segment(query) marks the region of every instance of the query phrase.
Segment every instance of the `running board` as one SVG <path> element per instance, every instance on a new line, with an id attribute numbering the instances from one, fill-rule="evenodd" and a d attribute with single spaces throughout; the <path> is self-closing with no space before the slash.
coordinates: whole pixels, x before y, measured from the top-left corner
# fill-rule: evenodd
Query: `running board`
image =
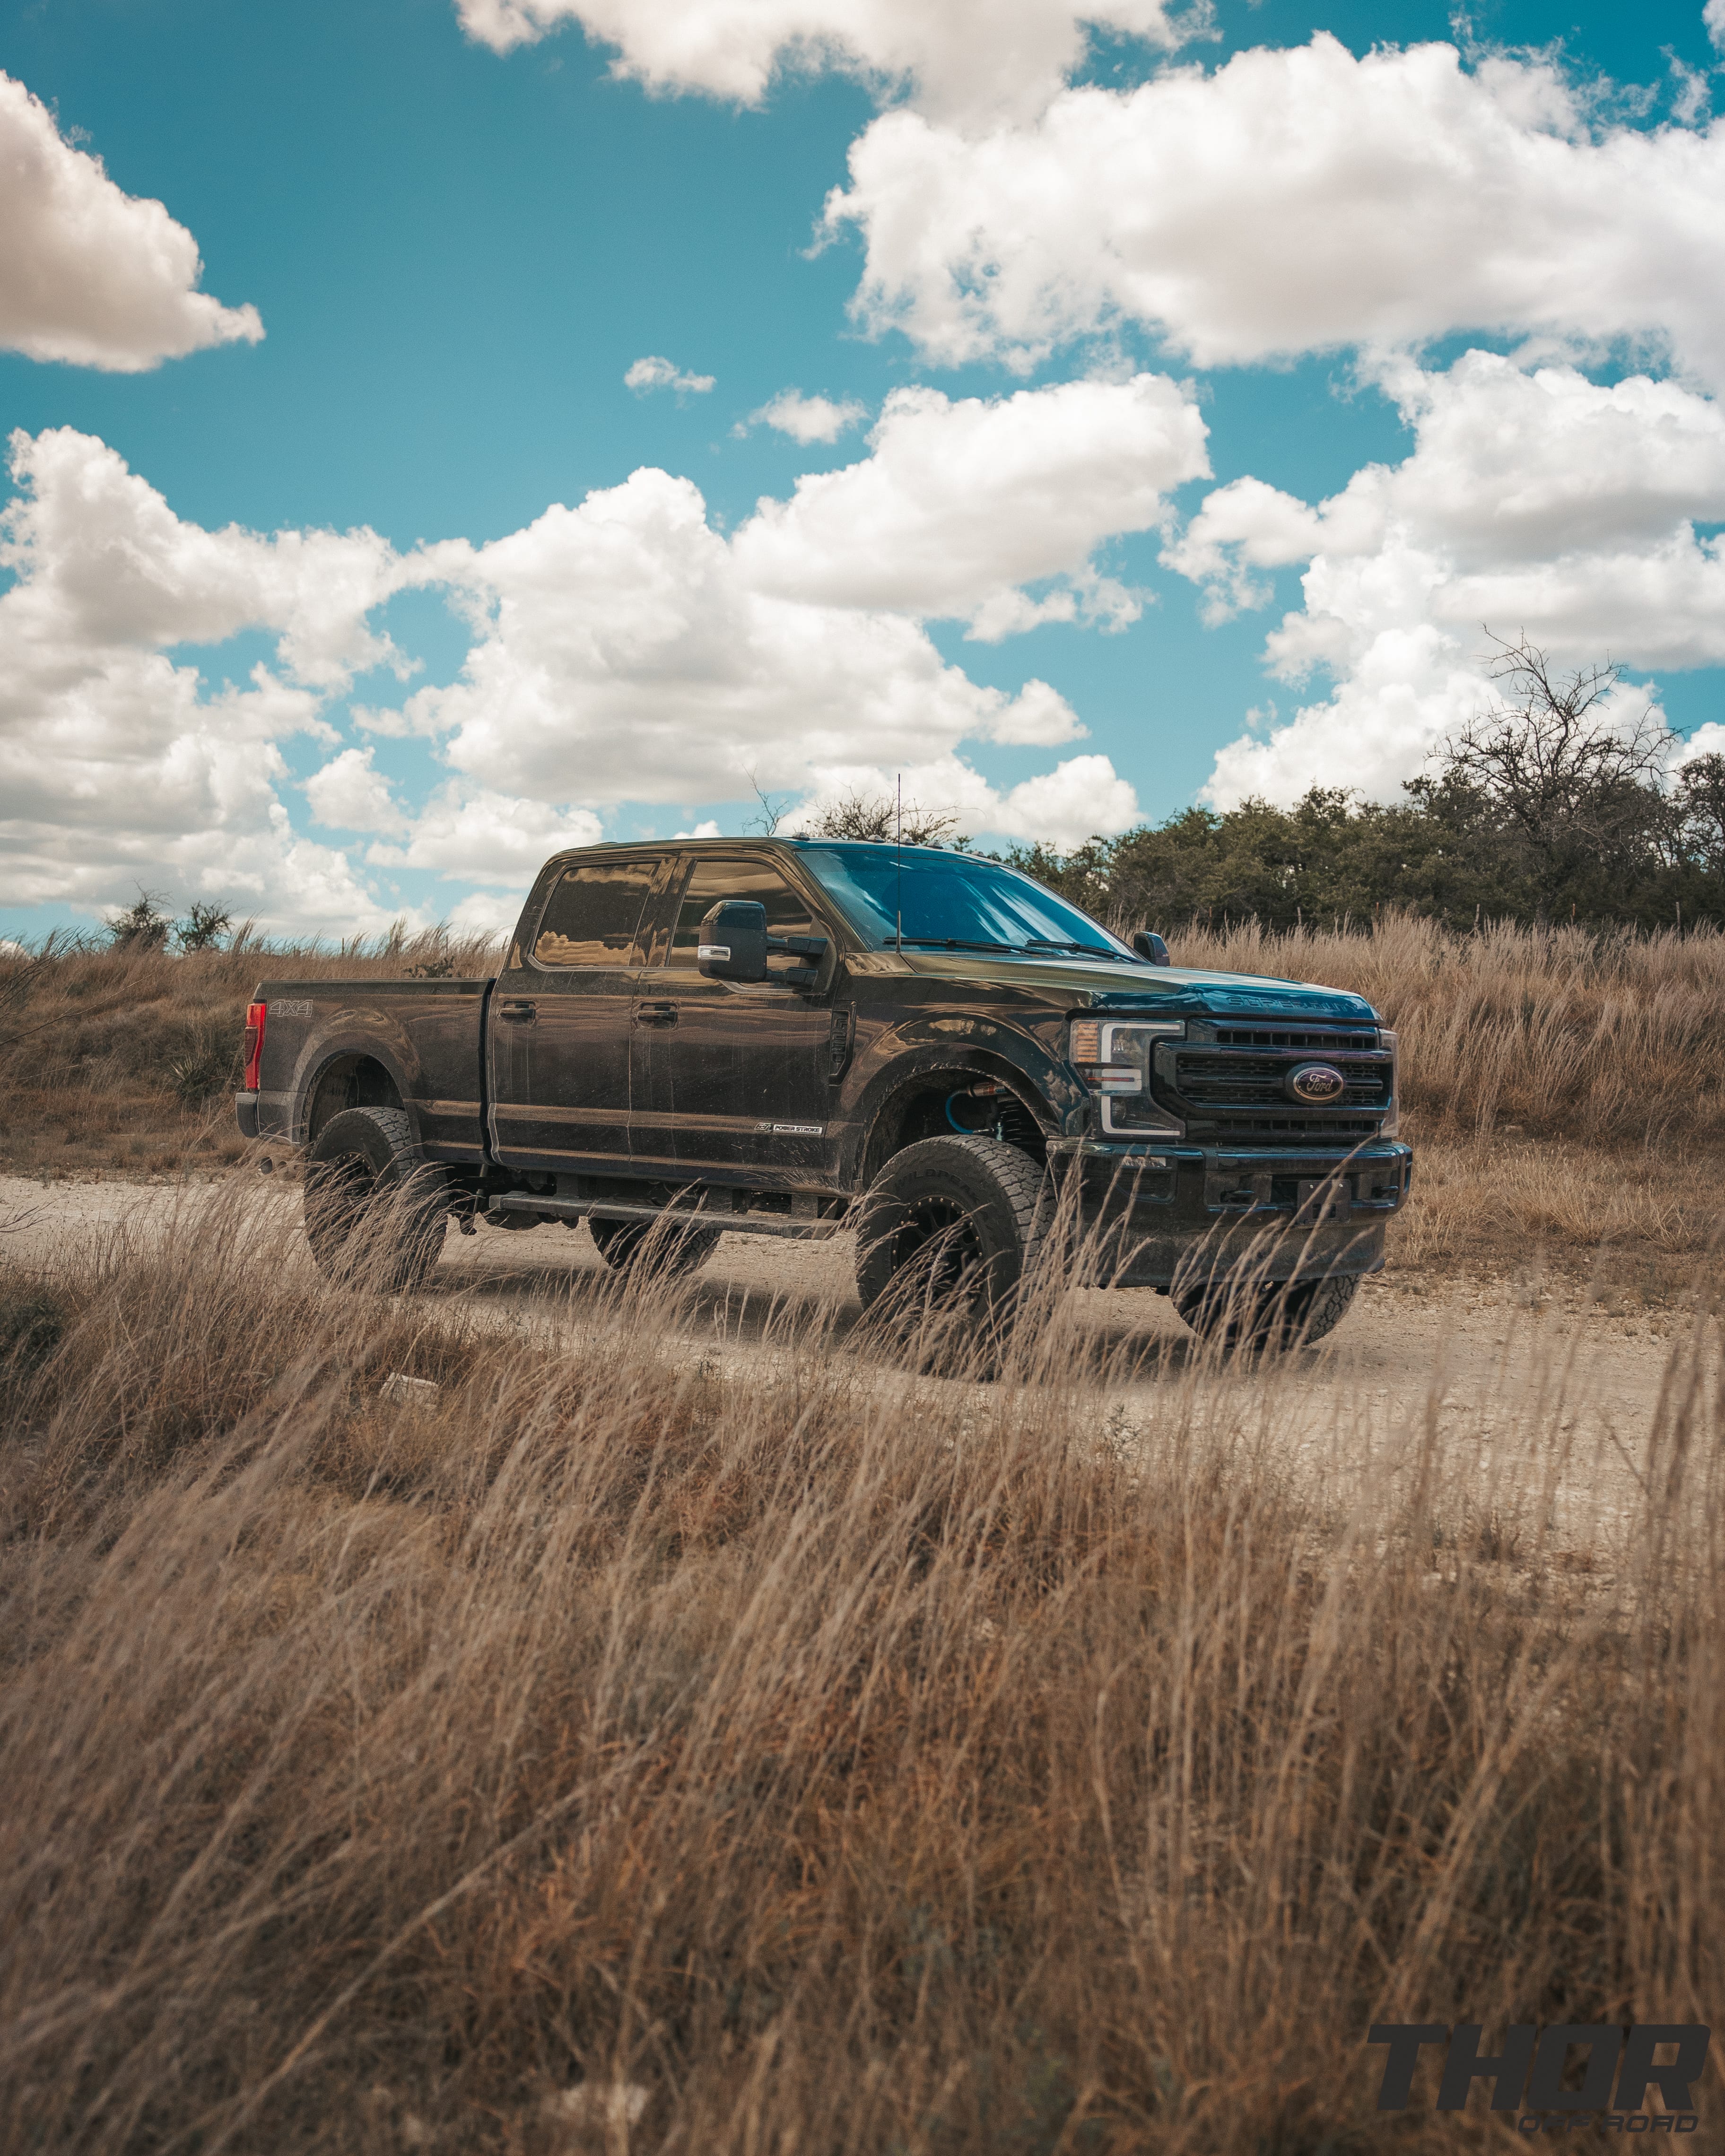
<path id="1" fill-rule="evenodd" d="M 523 1193 L 506 1193 L 494 1198 L 486 1209 L 490 1212 L 531 1214 L 561 1219 L 590 1218 L 652 1223 L 668 1219 L 726 1231 L 804 1240 L 826 1240 L 839 1230 L 842 1220 L 795 1220 L 781 1216 L 719 1211 L 716 1208 L 660 1208 L 614 1200 L 542 1197 Z"/>

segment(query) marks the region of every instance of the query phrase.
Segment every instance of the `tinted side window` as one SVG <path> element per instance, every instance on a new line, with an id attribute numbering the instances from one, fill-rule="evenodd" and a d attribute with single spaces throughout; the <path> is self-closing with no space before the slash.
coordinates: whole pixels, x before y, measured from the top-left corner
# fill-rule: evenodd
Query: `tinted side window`
<path id="1" fill-rule="evenodd" d="M 656 864 L 651 859 L 583 864 L 565 873 L 553 888 L 542 915 L 531 955 L 540 966 L 625 966 L 637 962 L 636 935 Z"/>
<path id="2" fill-rule="evenodd" d="M 711 860 L 696 862 L 683 890 L 667 964 L 696 969 L 701 920 L 720 900 L 742 899 L 759 901 L 765 907 L 768 934 L 808 937 L 826 932 L 810 916 L 806 903 L 775 870 L 763 864 L 731 860 Z M 793 959 L 775 958 L 770 963 L 773 971 L 800 963 Z"/>

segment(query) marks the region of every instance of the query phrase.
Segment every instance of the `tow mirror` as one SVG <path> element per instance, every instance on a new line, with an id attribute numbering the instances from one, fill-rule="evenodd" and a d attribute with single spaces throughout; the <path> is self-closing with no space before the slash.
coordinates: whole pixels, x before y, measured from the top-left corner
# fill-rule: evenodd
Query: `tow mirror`
<path id="1" fill-rule="evenodd" d="M 768 978 L 768 937 L 765 906 L 757 901 L 732 900 L 717 901 L 703 917 L 699 933 L 697 962 L 699 973 L 705 978 L 756 983 Z"/>
<path id="2" fill-rule="evenodd" d="M 1165 939 L 1157 932 L 1142 928 L 1133 932 L 1131 940 L 1132 947 L 1139 956 L 1153 965 L 1167 967 L 1172 963 Z"/>

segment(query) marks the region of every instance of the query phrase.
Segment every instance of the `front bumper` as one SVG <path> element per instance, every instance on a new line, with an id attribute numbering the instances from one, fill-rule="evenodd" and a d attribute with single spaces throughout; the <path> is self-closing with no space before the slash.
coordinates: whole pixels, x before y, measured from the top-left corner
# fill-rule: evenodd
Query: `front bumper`
<path id="1" fill-rule="evenodd" d="M 1377 1270 L 1383 1265 L 1385 1221 L 1405 1202 L 1411 1180 L 1412 1151 L 1397 1140 L 1374 1140 L 1350 1149 L 1118 1146 L 1085 1138 L 1053 1141 L 1049 1159 L 1061 1200 L 1061 1216 L 1076 1244 L 1078 1270 L 1103 1285 L 1170 1286 L 1213 1283 L 1245 1272 L 1271 1282 Z"/>

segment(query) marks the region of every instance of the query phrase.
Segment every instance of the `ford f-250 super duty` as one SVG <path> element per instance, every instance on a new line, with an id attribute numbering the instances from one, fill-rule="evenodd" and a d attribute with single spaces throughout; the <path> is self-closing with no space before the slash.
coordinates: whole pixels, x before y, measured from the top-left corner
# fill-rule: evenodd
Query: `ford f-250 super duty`
<path id="1" fill-rule="evenodd" d="M 1159 937 L 1142 930 L 1127 944 L 1044 886 L 1005 866 L 953 850 L 815 839 L 754 839 L 599 846 L 557 855 L 541 871 L 495 978 L 264 982 L 249 1012 L 241 1132 L 306 1149 L 307 1232 L 326 1271 L 350 1274 L 362 1255 L 397 1288 L 424 1278 L 453 1217 L 462 1231 L 586 1221 L 609 1265 L 680 1270 L 701 1263 L 726 1229 L 811 1239 L 855 1224 L 863 1303 L 937 1301 L 964 1320 L 1004 1321 L 1052 1219 L 1081 1229 L 1086 1278 L 1164 1291 L 1199 1331 L 1312 1338 L 1336 1323 L 1364 1274 L 1382 1266 L 1385 1221 L 1408 1194 L 1412 1157 L 1398 1137 L 1397 1042 L 1361 998 L 1314 985 L 1173 968 Z"/>

